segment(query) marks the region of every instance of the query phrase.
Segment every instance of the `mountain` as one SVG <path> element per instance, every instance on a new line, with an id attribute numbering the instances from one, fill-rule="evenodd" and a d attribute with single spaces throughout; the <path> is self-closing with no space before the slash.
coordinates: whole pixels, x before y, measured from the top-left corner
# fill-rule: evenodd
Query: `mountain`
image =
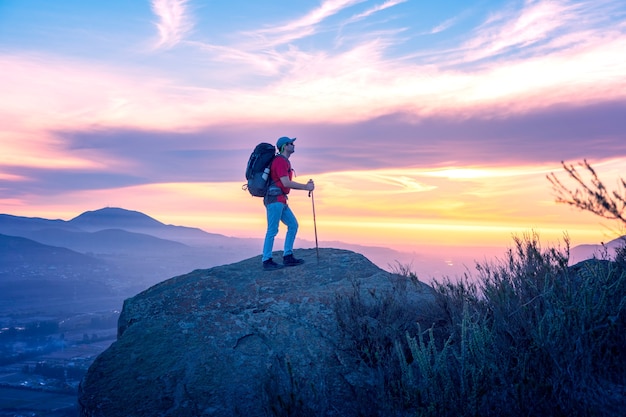
<path id="1" fill-rule="evenodd" d="M 68 221 L 16 216 L 7 214 L 0 215 L 0 234 L 24 238 L 46 245 L 70 249 L 81 254 L 88 254 L 108 263 L 112 268 L 106 280 L 127 296 L 131 295 L 165 279 L 200 268 L 204 268 L 235 261 L 258 254 L 261 246 L 261 239 L 242 239 L 204 232 L 200 229 L 181 226 L 166 225 L 140 212 L 116 208 L 105 208 L 86 212 Z M 25 250 L 23 262 L 26 266 L 31 263 L 34 252 Z"/>
<path id="2" fill-rule="evenodd" d="M 71 311 L 76 308 L 87 308 L 91 309 L 105 306 L 109 308 L 119 305 L 119 295 L 111 284 L 114 267 L 105 261 L 64 248 L 45 245 L 25 238 L 0 234 L 0 302 L 2 306 L 0 314 L 17 314 L 28 310 L 43 311 L 60 310 Z"/>
<path id="3" fill-rule="evenodd" d="M 570 264 L 574 264 L 587 259 L 593 258 L 604 259 L 608 258 L 612 259 L 615 255 L 616 249 L 626 245 L 626 234 L 605 244 L 601 244 L 597 245 L 593 244 L 584 244 L 573 247 L 570 251 Z"/>
<path id="4" fill-rule="evenodd" d="M 24 237 L 49 245 L 65 247 L 83 253 L 94 253 L 105 256 L 125 253 L 124 266 L 132 270 L 140 269 L 147 253 L 159 254 L 152 261 L 152 267 L 161 262 L 161 268 L 175 274 L 185 273 L 191 270 L 237 261 L 257 254 L 261 251 L 263 237 L 253 238 L 236 238 L 208 232 L 195 228 L 165 224 L 141 212 L 121 208 L 107 207 L 101 209 L 85 212 L 68 221 L 19 217 L 7 215 L 0 216 L 0 233 Z M 402 253 L 385 247 L 372 247 L 332 241 L 322 243 L 329 246 L 361 252 L 378 265 L 389 268 L 397 263 L 404 265 L 412 264 L 419 268 L 424 263 L 429 263 L 423 256 L 413 253 Z M 313 247 L 316 243 L 299 238 L 298 243 L 301 247 Z M 447 266 L 443 260 L 435 261 L 437 271 L 444 271 Z M 276 238 L 276 249 L 282 246 L 282 238 Z M 132 260 L 133 256 L 142 258 L 138 261 Z M 170 278 L 159 273 L 161 279 Z M 150 267 L 145 271 L 151 271 Z"/>
<path id="5" fill-rule="evenodd" d="M 0 215 L 0 233 L 28 238 L 49 245 L 66 247 L 82 253 L 94 253 L 109 255 L 123 253 L 126 257 L 143 256 L 147 253 L 152 253 L 164 262 L 170 257 L 176 257 L 172 263 L 179 264 L 182 260 L 192 269 L 238 260 L 257 253 L 261 245 L 261 239 L 242 239 L 206 232 L 200 229 L 181 226 L 167 225 L 138 211 L 107 207 L 97 210 L 85 212 L 69 221 L 22 217 L 5 214 Z M 176 269 L 175 273 L 184 273 L 189 271 Z"/>
<path id="6" fill-rule="evenodd" d="M 6 235 L 21 236 L 24 232 L 33 231 L 50 228 L 67 230 L 72 231 L 79 231 L 81 230 L 63 220 L 52 220 L 35 217 L 24 217 L 7 214 L 0 214 L 0 232 Z"/>
<path id="7" fill-rule="evenodd" d="M 96 253 L 103 254 L 175 251 L 184 250 L 188 246 L 178 242 L 159 238 L 146 234 L 131 232 L 119 229 L 104 229 L 93 232 L 73 231 L 62 229 L 43 229 L 24 233 L 24 235 L 36 241 L 50 245 L 65 247 L 83 253 Z"/>
<path id="8" fill-rule="evenodd" d="M 240 239 L 229 237 L 219 234 L 205 232 L 201 229 L 182 226 L 167 225 L 155 219 L 140 212 L 118 208 L 107 207 L 97 210 L 85 212 L 68 221 L 60 220 L 50 220 L 42 218 L 23 217 L 6 214 L 0 214 L 0 233 L 8 235 L 27 237 L 37 240 L 37 234 L 45 230 L 48 237 L 53 244 L 55 238 L 50 230 L 70 232 L 97 232 L 110 229 L 123 230 L 129 232 L 140 233 L 167 240 L 172 240 L 185 244 L 196 246 L 209 246 L 223 244 L 233 240 L 241 244 Z"/>
<path id="9" fill-rule="evenodd" d="M 0 214 L 0 234 L 4 234 L 0 265 L 0 273 L 4 273 L 5 283 L 9 273 L 12 282 L 29 277 L 44 278 L 59 283 L 58 277 L 86 282 L 85 294 L 94 294 L 95 282 L 102 283 L 118 293 L 118 302 L 168 278 L 192 271 L 240 261 L 258 255 L 261 251 L 263 236 L 256 238 L 237 238 L 211 233 L 195 228 L 165 224 L 141 212 L 117 208 L 108 207 L 83 213 L 68 221 Z M 381 268 L 393 271 L 405 267 L 429 283 L 432 278 L 448 277 L 453 278 L 474 270 L 475 260 L 483 261 L 499 255 L 504 251 L 470 248 L 456 249 L 454 253 L 443 248 L 420 248 L 419 252 L 400 252 L 388 248 L 358 245 L 335 241 L 320 241 L 320 246 L 351 250 L 362 254 Z M 601 253 L 602 245 L 581 245 L 571 249 L 571 260 L 577 262 Z M 297 248 L 313 248 L 314 242 L 298 239 Z M 9 294 L 5 285 L 5 291 L 0 291 L 0 304 L 4 304 Z M 607 244 L 613 250 L 622 242 L 619 238 Z M 275 241 L 275 248 L 280 253 L 282 242 L 280 238 Z"/>
<path id="10" fill-rule="evenodd" d="M 90 231 L 100 230 L 112 228 L 123 229 L 146 229 L 162 227 L 166 225 L 140 212 L 118 208 L 107 207 L 98 210 L 85 212 L 70 220 L 69 223 L 83 230 Z"/>
<path id="11" fill-rule="evenodd" d="M 86 268 L 95 268 L 103 266 L 103 261 L 97 259 L 93 257 L 75 252 L 66 248 L 50 246 L 25 238 L 0 234 L 0 270 L 4 270 L 18 266 L 26 266 L 31 269 L 46 268 L 48 269 L 61 267 L 69 265 Z"/>
<path id="12" fill-rule="evenodd" d="M 220 244 L 226 239 L 233 239 L 220 234 L 209 233 L 197 228 L 192 228 L 183 226 L 167 225 L 141 212 L 118 208 L 108 207 L 97 210 L 85 212 L 70 220 L 68 224 L 84 231 L 94 232 L 109 229 L 122 229 L 128 231 L 147 234 L 164 239 L 172 240 L 191 245 L 207 245 Z"/>
<path id="13" fill-rule="evenodd" d="M 107 207 L 85 212 L 68 221 L 0 215 L 0 233 L 28 238 L 48 245 L 66 247 L 82 253 L 95 253 L 113 260 L 133 277 L 141 276 L 141 280 L 150 285 L 163 279 L 195 269 L 235 262 L 258 254 L 262 248 L 263 235 L 256 238 L 237 238 L 206 232 L 198 228 L 165 224 L 141 212 L 113 207 Z M 499 256 L 504 252 L 504 248 L 457 248 L 453 249 L 421 247 L 416 252 L 402 252 L 388 248 L 320 240 L 320 247 L 332 247 L 360 252 L 377 265 L 388 270 L 406 267 L 425 279 L 461 276 L 468 272 L 473 273 L 477 261 L 482 261 Z M 573 257 L 580 260 L 590 258 L 596 248 L 574 247 L 572 251 Z M 296 244 L 302 248 L 312 248 L 316 243 L 299 238 Z M 283 240 L 277 237 L 275 248 L 279 251 Z"/>

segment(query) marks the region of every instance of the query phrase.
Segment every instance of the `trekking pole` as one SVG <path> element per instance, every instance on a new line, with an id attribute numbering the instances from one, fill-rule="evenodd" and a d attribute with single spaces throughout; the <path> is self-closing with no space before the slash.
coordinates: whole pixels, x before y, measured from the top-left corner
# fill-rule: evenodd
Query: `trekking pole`
<path id="1" fill-rule="evenodd" d="M 316 249 L 316 253 L 318 264 L 319 262 L 319 252 L 318 241 L 316 223 L 316 218 L 315 205 L 314 200 L 313 191 L 309 191 L 309 197 L 311 197 L 314 225 L 315 241 Z"/>

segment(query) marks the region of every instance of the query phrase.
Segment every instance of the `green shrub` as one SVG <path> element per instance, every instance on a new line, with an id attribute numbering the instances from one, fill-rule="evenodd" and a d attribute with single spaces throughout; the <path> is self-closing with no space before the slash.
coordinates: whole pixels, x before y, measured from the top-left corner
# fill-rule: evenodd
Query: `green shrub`
<path id="1" fill-rule="evenodd" d="M 412 274 L 398 279 L 390 292 L 379 292 L 363 289 L 357 279 L 353 280 L 353 293 L 346 295 L 338 294 L 334 306 L 338 325 L 342 335 L 340 348 L 342 356 L 352 363 L 356 364 L 354 375 L 358 375 L 358 381 L 354 381 L 356 399 L 360 409 L 355 411 L 358 416 L 366 416 L 393 415 L 394 411 L 406 407 L 405 391 L 402 386 L 402 362 L 397 359 L 398 348 L 410 356 L 409 347 L 398 342 L 405 333 L 413 334 L 417 332 L 419 321 L 432 323 L 436 316 L 429 310 L 411 300 L 410 294 L 422 293 L 424 287 Z"/>
<path id="2" fill-rule="evenodd" d="M 626 335 L 626 274 L 623 263 L 604 260 L 590 260 L 568 268 L 569 244 L 563 249 L 550 248 L 543 250 L 536 235 L 515 239 L 515 248 L 508 251 L 503 260 L 477 266 L 478 275 L 474 278 L 467 275 L 457 283 L 447 279 L 433 283 L 438 307 L 432 311 L 437 317 L 419 312 L 405 302 L 406 294 L 371 295 L 371 299 L 365 299 L 357 287 L 351 297 L 338 297 L 335 308 L 338 322 L 344 333 L 344 350 L 352 354 L 367 382 L 356 388 L 356 395 L 362 398 L 365 405 L 358 415 L 477 416 L 615 416 L 626 410 Z M 409 292 L 417 286 L 406 286 L 403 291 Z"/>

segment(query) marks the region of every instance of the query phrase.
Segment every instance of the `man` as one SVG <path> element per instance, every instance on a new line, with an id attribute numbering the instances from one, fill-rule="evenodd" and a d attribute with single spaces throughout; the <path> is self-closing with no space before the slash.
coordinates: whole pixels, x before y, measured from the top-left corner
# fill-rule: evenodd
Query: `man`
<path id="1" fill-rule="evenodd" d="M 295 138 L 281 137 L 276 144 L 279 154 L 273 159 L 270 169 L 270 176 L 271 180 L 269 189 L 264 199 L 267 216 L 267 230 L 264 243 L 262 259 L 264 270 L 273 270 L 288 266 L 295 266 L 303 263 L 304 261 L 293 256 L 293 247 L 298 227 L 297 219 L 287 204 L 289 191 L 293 189 L 314 191 L 314 184 L 311 179 L 305 184 L 292 181 L 293 173 L 289 159 L 295 150 Z M 273 245 L 281 220 L 287 227 L 283 255 L 283 265 L 274 262 L 272 258 Z"/>

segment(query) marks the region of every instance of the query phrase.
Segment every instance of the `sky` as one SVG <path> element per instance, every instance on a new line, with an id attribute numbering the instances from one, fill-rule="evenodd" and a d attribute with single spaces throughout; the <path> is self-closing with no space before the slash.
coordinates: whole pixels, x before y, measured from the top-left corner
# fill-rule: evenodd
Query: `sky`
<path id="1" fill-rule="evenodd" d="M 471 0 L 465 1 L 371 0 L 227 1 L 173 0 L 88 2 L 80 0 L 0 0 L 0 213 L 68 220 L 86 211 L 112 206 L 140 211 L 168 224 L 199 227 L 206 231 L 240 237 L 262 237 L 265 232 L 265 212 L 261 200 L 243 191 L 245 164 L 257 142 L 275 143 L 279 136 L 297 137 L 292 163 L 299 183 L 312 178 L 317 186 L 312 199 L 303 191 L 293 191 L 289 201 L 300 222 L 299 238 L 324 242 L 339 241 L 407 250 L 511 246 L 513 237 L 536 232 L 547 245 L 569 236 L 572 245 L 605 242 L 616 237 L 615 224 L 557 202 L 546 175 L 554 172 L 571 187 L 561 163 L 589 161 L 609 188 L 616 188 L 626 163 L 626 2 L 601 0 Z"/>

